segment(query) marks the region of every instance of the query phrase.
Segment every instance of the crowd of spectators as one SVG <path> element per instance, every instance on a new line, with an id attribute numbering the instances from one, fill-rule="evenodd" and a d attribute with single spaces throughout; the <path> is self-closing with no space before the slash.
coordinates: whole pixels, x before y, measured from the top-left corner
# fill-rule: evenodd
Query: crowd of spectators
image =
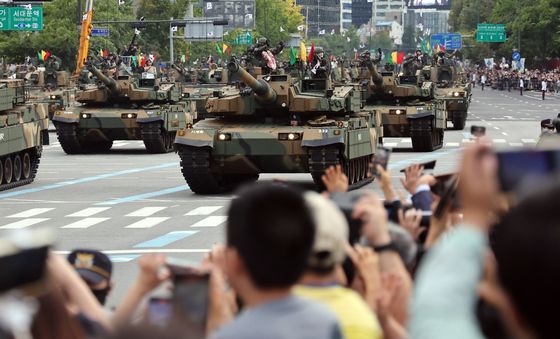
<path id="1" fill-rule="evenodd" d="M 456 174 L 432 176 L 420 164 L 406 168 L 401 179 L 404 195 L 393 184 L 391 173 L 379 165 L 376 169 L 376 180 L 383 197 L 368 189 L 348 193 L 348 180 L 340 167 L 328 169 L 323 177 L 325 190 L 322 194 L 302 190 L 285 183 L 259 183 L 241 189 L 229 206 L 224 244 L 211 249 L 200 264 L 188 266 L 159 254 L 149 254 L 138 258 L 139 273 L 114 311 L 110 313 L 102 307 L 113 285 L 111 260 L 100 251 L 78 248 L 65 258 L 47 249 L 48 237 L 21 233 L 0 239 L 0 338 L 224 338 L 330 338 L 444 339 L 455 338 L 558 338 L 555 307 L 560 303 L 557 284 L 560 267 L 560 228 L 553 214 L 558 205 L 560 186 L 555 179 L 520 193 L 506 195 L 500 189 L 496 155 L 483 136 L 465 148 Z M 164 285 L 168 298 L 155 298 L 152 293 Z"/>
<path id="2" fill-rule="evenodd" d="M 550 70 L 549 71 L 534 69 L 536 70 L 527 70 L 520 72 L 516 70 L 489 68 L 471 68 L 468 72 L 469 80 L 473 86 L 491 87 L 492 89 L 512 91 L 510 90 L 520 90 L 521 87 L 524 90 L 543 91 L 543 81 L 546 82 L 546 93 L 556 93 L 560 92 L 560 69 Z"/>

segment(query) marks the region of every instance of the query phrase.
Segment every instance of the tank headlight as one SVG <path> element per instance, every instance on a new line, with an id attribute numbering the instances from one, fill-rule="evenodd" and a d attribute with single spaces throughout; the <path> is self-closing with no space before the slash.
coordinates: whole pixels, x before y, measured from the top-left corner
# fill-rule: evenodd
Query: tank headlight
<path id="1" fill-rule="evenodd" d="M 218 139 L 221 141 L 226 141 L 231 140 L 231 134 L 227 133 L 221 133 L 218 135 Z"/>
<path id="2" fill-rule="evenodd" d="M 289 141 L 300 140 L 302 136 L 302 134 L 300 133 L 279 133 L 278 136 L 278 140 Z"/>
<path id="3" fill-rule="evenodd" d="M 453 92 L 453 96 L 455 97 L 459 97 L 460 95 L 460 93 L 458 92 Z"/>
<path id="4" fill-rule="evenodd" d="M 397 115 L 402 114 L 402 110 L 398 109 L 400 110 L 396 110 L 395 112 Z"/>
<path id="5" fill-rule="evenodd" d="M 55 95 L 51 95 L 50 97 L 52 100 L 56 99 L 56 96 Z"/>
<path id="6" fill-rule="evenodd" d="M 282 103 L 281 105 L 284 109 L 286 107 L 286 103 Z"/>
<path id="7" fill-rule="evenodd" d="M 82 113 L 81 116 L 82 119 L 87 119 L 91 118 L 91 114 L 87 113 Z"/>
<path id="8" fill-rule="evenodd" d="M 124 119 L 133 119 L 137 117 L 137 114 L 133 113 L 123 113 L 122 115 L 121 113 L 121 118 Z"/>

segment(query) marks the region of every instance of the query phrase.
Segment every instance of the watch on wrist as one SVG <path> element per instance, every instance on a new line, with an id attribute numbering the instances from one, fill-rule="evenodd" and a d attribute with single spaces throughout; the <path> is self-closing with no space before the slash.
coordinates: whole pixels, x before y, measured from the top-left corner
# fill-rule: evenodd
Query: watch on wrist
<path id="1" fill-rule="evenodd" d="M 379 253 L 385 251 L 392 251 L 397 252 L 397 248 L 395 243 L 391 241 L 389 243 L 382 245 L 377 246 L 373 246 L 374 251 Z"/>

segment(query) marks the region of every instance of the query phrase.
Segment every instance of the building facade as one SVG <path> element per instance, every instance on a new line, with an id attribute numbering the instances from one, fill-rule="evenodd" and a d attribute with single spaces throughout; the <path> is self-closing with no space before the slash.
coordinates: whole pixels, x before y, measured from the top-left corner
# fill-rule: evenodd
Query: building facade
<path id="1" fill-rule="evenodd" d="M 311 37 L 327 34 L 336 33 L 340 33 L 341 25 L 341 0 L 296 0 L 297 5 L 301 6 L 303 15 L 306 19 L 307 29 L 307 35 Z"/>
<path id="2" fill-rule="evenodd" d="M 340 3 L 341 9 L 340 7 L 341 24 L 340 31 L 345 31 L 349 29 L 352 25 L 352 18 L 353 14 L 352 1 L 354 0 L 341 0 Z"/>
<path id="3" fill-rule="evenodd" d="M 352 25 L 357 28 L 359 28 L 363 25 L 367 24 L 371 20 L 373 12 L 372 7 L 373 2 L 370 0 L 352 0 Z"/>

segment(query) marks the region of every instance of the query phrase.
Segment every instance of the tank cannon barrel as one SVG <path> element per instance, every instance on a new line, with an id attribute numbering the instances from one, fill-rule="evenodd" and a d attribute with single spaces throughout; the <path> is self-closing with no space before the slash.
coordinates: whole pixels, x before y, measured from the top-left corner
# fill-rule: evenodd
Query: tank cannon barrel
<path id="1" fill-rule="evenodd" d="M 257 80 L 244 69 L 235 62 L 231 60 L 227 67 L 229 71 L 232 75 L 238 75 L 240 79 L 244 83 L 251 88 L 256 95 L 259 100 L 270 103 L 276 101 L 277 95 L 276 93 L 264 79 Z"/>
<path id="2" fill-rule="evenodd" d="M 171 63 L 172 68 L 174 69 L 181 74 L 184 74 L 185 73 L 185 69 L 182 67 L 180 67 L 173 63 L 172 65 Z"/>
<path id="3" fill-rule="evenodd" d="M 115 80 L 104 75 L 101 71 L 91 64 L 88 65 L 88 70 L 101 81 L 102 81 L 113 94 L 117 95 L 119 92 L 118 86 L 116 81 Z"/>
<path id="4" fill-rule="evenodd" d="M 380 75 L 375 66 L 371 60 L 367 60 L 368 61 L 365 61 L 366 68 L 367 66 L 372 81 L 375 86 L 380 87 L 383 85 L 383 77 Z"/>

